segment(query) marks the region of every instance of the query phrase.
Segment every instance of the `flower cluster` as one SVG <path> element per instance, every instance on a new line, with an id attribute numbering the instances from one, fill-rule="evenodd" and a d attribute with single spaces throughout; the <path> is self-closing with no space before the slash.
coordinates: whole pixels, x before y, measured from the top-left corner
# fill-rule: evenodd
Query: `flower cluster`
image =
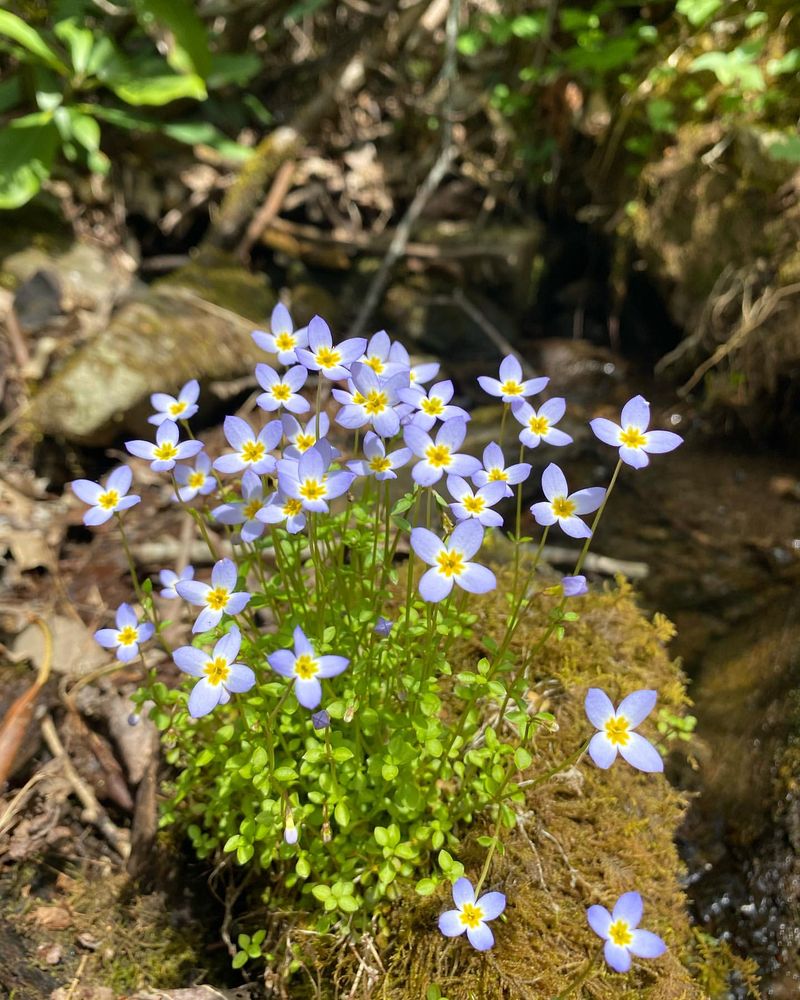
<path id="1" fill-rule="evenodd" d="M 172 743 L 170 762 L 182 767 L 167 817 L 184 821 L 202 857 L 221 849 L 266 868 L 276 859 L 296 861 L 292 881 L 321 905 L 320 931 L 393 893 L 395 881 L 429 868 L 434 851 L 452 887 L 455 907 L 438 918 L 443 936 L 465 936 L 479 952 L 495 945 L 489 922 L 505 913 L 506 895 L 495 890 L 479 895 L 502 830 L 523 797 L 517 774 L 531 765 L 532 736 L 546 720 L 527 711 L 528 663 L 511 656 L 512 638 L 530 604 L 537 559 L 551 526 L 584 543 L 573 572 L 543 594 L 552 599 L 544 641 L 578 616 L 566 604 L 588 592 L 582 562 L 622 463 L 642 469 L 650 454 L 677 448 L 679 436 L 649 429 L 649 405 L 638 395 L 623 407 L 619 425 L 600 417 L 590 423 L 598 439 L 619 449 L 619 462 L 608 488 L 592 486 L 571 492 L 560 466 L 546 460 L 540 473 L 543 496 L 528 511 L 544 530 L 532 567 L 522 568 L 522 499 L 534 472 L 525 450 L 567 447 L 573 438 L 559 427 L 567 408 L 560 396 L 533 403 L 549 384 L 545 377 L 527 377 L 518 358 L 504 357 L 497 375 L 477 379 L 504 407 L 500 434 L 476 458 L 465 445 L 470 419 L 450 380 L 437 380 L 439 364 L 413 364 L 406 350 L 383 331 L 337 342 L 321 316 L 299 330 L 281 304 L 273 312 L 269 331 L 254 331 L 254 342 L 273 358 L 256 366 L 255 410 L 224 417 L 224 453 L 210 456 L 187 423 L 198 411 L 199 385 L 191 380 L 176 395 L 153 394 L 155 441 L 127 441 L 127 451 L 167 478 L 169 496 L 197 521 L 209 549 L 210 574 L 191 566 L 160 570 L 160 598 L 181 603 L 177 619 L 192 617 L 190 644 L 168 649 L 151 587 L 135 582 L 145 621 L 126 603 L 117 610 L 116 627 L 98 630 L 96 640 L 126 662 L 142 655 L 141 646 L 155 635 L 178 669 L 193 679 L 191 690 L 145 684 L 140 701 L 150 700 Z M 508 500 L 515 497 L 513 585 L 505 627 L 475 671 L 459 673 L 454 691 L 446 693 L 440 678 L 451 676 L 450 644 L 476 623 L 465 599 L 494 590 L 499 582 L 480 553 L 488 534 L 506 524 Z M 655 690 L 628 693 L 616 709 L 604 691 L 589 690 L 585 713 L 597 731 L 583 747 L 597 766 L 607 771 L 618 755 L 641 772 L 663 771 L 661 755 L 636 729 L 655 707 Z M 590 926 L 604 939 L 606 961 L 616 971 L 626 971 L 633 957 L 657 957 L 662 939 L 638 929 L 642 900 L 632 891 L 621 897 L 611 913 L 597 905 L 588 908 Z M 113 471 L 104 485 L 78 479 L 71 488 L 87 506 L 84 523 L 97 526 L 114 516 L 125 539 L 121 514 L 141 500 L 129 494 L 132 472 L 125 466 Z M 444 847 L 458 845 L 459 824 L 482 809 L 497 820 L 485 869 L 476 888 Z M 509 722 L 505 743 L 484 736 L 480 721 L 485 697 L 500 701 L 498 732 Z M 503 440 L 508 416 L 519 425 L 516 461 L 505 454 Z M 359 843 L 341 857 L 325 848 L 335 830 Z M 444 696 L 461 701 L 456 721 L 441 709 Z M 438 792 L 443 782 L 454 782 L 458 791 L 449 805 Z M 408 551 L 403 588 L 395 562 L 398 551 Z M 418 882 L 420 893 L 435 890 L 439 877 Z"/>

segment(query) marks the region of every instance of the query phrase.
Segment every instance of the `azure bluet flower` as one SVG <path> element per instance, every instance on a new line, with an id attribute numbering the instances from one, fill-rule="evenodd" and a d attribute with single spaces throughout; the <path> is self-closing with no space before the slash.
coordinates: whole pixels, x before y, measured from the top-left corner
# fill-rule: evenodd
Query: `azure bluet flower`
<path id="1" fill-rule="evenodd" d="M 343 656 L 329 655 L 318 656 L 301 627 L 296 626 L 293 633 L 294 650 L 282 649 L 268 655 L 267 659 L 272 669 L 281 676 L 293 679 L 295 694 L 300 705 L 308 709 L 314 709 L 320 704 L 322 697 L 321 680 L 331 678 L 343 672 L 349 664 L 349 660 Z"/>
<path id="2" fill-rule="evenodd" d="M 409 379 L 410 385 L 423 385 L 435 378 L 439 372 L 441 365 L 437 362 L 428 362 L 412 365 L 408 351 L 400 342 L 396 341 L 391 346 L 389 357 L 390 362 L 397 363 L 402 367 L 409 370 Z"/>
<path id="3" fill-rule="evenodd" d="M 471 519 L 460 522 L 445 542 L 441 540 L 431 531 L 422 527 L 411 529 L 411 546 L 417 556 L 432 567 L 422 577 L 419 584 L 419 592 L 424 601 L 437 602 L 447 597 L 455 584 L 469 593 L 485 593 L 495 588 L 496 580 L 494 573 L 486 567 L 470 561 L 482 545 L 484 533 L 483 528 L 478 521 Z"/>
<path id="4" fill-rule="evenodd" d="M 269 333 L 259 330 L 253 331 L 252 337 L 257 346 L 269 354 L 276 354 L 280 364 L 289 365 L 297 362 L 296 348 L 304 348 L 307 344 L 307 332 L 306 328 L 294 330 L 293 323 L 289 312 L 283 304 L 279 303 L 273 309 L 271 316 Z"/>
<path id="5" fill-rule="evenodd" d="M 351 377 L 354 390 L 352 401 L 342 406 L 336 416 L 336 422 L 348 429 L 356 429 L 370 422 L 376 434 L 389 439 L 398 433 L 400 426 L 400 418 L 395 408 L 399 401 L 398 392 L 408 385 L 408 376 L 406 372 L 401 372 L 384 379 L 378 376 L 369 365 L 355 363 L 352 367 Z"/>
<path id="6" fill-rule="evenodd" d="M 170 470 L 174 468 L 178 460 L 195 457 L 203 448 L 202 442 L 195 440 L 189 440 L 179 443 L 179 430 L 176 423 L 171 420 L 165 420 L 157 427 L 155 443 L 142 440 L 136 440 L 125 442 L 125 446 L 128 452 L 137 457 L 145 459 L 150 462 L 152 470 L 157 472 Z"/>
<path id="7" fill-rule="evenodd" d="M 134 609 L 128 603 L 123 603 L 118 608 L 115 616 L 116 628 L 103 628 L 94 633 L 95 640 L 102 646 L 109 649 L 116 649 L 116 658 L 122 662 L 128 662 L 138 656 L 140 644 L 150 639 L 154 633 L 154 624 L 147 622 L 140 623 Z"/>
<path id="8" fill-rule="evenodd" d="M 492 482 L 501 482 L 505 484 L 505 496 L 510 497 L 514 495 L 511 487 L 525 481 L 530 474 L 532 466 L 524 462 L 506 466 L 502 450 L 496 442 L 491 442 L 485 448 L 483 454 L 483 468 L 478 469 L 471 477 L 475 485 L 482 486 Z"/>
<path id="9" fill-rule="evenodd" d="M 535 503 L 531 506 L 530 510 L 538 524 L 545 526 L 556 524 L 568 535 L 575 538 L 591 538 L 591 530 L 578 515 L 589 513 L 598 509 L 605 495 L 605 489 L 598 487 L 585 489 L 569 494 L 566 479 L 561 469 L 556 465 L 551 463 L 544 471 L 542 478 L 542 489 L 548 501 Z"/>
<path id="10" fill-rule="evenodd" d="M 211 473 L 211 460 L 205 452 L 199 452 L 195 460 L 194 466 L 184 465 L 175 465 L 174 476 L 178 486 L 176 497 L 187 503 L 198 495 L 205 496 L 212 492 L 216 486 L 216 481 Z"/>
<path id="11" fill-rule="evenodd" d="M 313 447 L 316 442 L 317 419 L 319 423 L 319 430 L 320 438 L 325 438 L 330 428 L 330 421 L 328 415 L 323 412 L 309 420 L 305 426 L 301 425 L 291 414 L 283 414 L 281 420 L 283 432 L 289 443 L 284 450 L 283 457 L 288 458 L 298 459 L 302 453 Z"/>
<path id="12" fill-rule="evenodd" d="M 183 581 L 176 584 L 175 588 L 179 596 L 191 604 L 203 608 L 191 629 L 193 633 L 208 631 L 218 625 L 224 614 L 235 615 L 241 612 L 250 600 L 250 594 L 243 591 L 235 591 L 237 576 L 236 564 L 230 559 L 224 558 L 213 565 L 210 585 L 193 580 Z"/>
<path id="13" fill-rule="evenodd" d="M 505 497 L 505 484 L 501 482 L 488 483 L 474 491 L 464 478 L 457 476 L 448 476 L 447 486 L 455 502 L 450 505 L 451 509 L 457 520 L 473 518 L 477 520 L 486 527 L 497 527 L 503 524 L 503 517 L 491 508 Z"/>
<path id="14" fill-rule="evenodd" d="M 285 522 L 285 528 L 289 534 L 296 534 L 303 530 L 306 524 L 306 518 L 301 501 L 284 493 L 280 490 L 270 496 L 266 504 L 256 512 L 256 518 L 265 524 L 277 524 Z"/>
<path id="15" fill-rule="evenodd" d="M 474 889 L 469 879 L 460 876 L 455 882 L 452 889 L 453 898 L 456 908 L 445 912 L 440 915 L 438 923 L 440 931 L 447 937 L 457 937 L 465 932 L 470 943 L 476 950 L 483 951 L 490 949 L 494 943 L 494 936 L 487 922 L 500 916 L 506 908 L 506 896 L 500 892 L 489 892 L 476 899 Z"/>
<path id="16" fill-rule="evenodd" d="M 411 424 L 404 428 L 404 436 L 405 442 L 414 454 L 421 459 L 412 468 L 412 477 L 420 486 L 430 486 L 437 482 L 446 474 L 455 474 L 461 476 L 472 476 L 480 467 L 480 462 L 474 457 L 456 453 L 466 435 L 466 420 L 455 418 L 441 425 L 434 440 L 424 429 Z"/>
<path id="17" fill-rule="evenodd" d="M 351 338 L 334 346 L 331 332 L 327 323 L 320 316 L 314 316 L 308 326 L 308 347 L 296 351 L 298 361 L 311 371 L 318 371 L 332 382 L 346 379 L 349 374 L 349 365 L 363 355 L 367 342 L 365 338 Z"/>
<path id="18" fill-rule="evenodd" d="M 188 420 L 198 412 L 197 400 L 199 395 L 199 383 L 194 378 L 183 385 L 176 398 L 165 393 L 155 393 L 150 396 L 151 403 L 157 412 L 148 417 L 148 423 L 158 426 L 167 420 L 175 422 L 179 420 Z"/>
<path id="19" fill-rule="evenodd" d="M 255 369 L 256 380 L 265 391 L 256 398 L 256 404 L 265 411 L 272 412 L 282 408 L 292 413 L 298 414 L 307 412 L 310 408 L 310 402 L 298 393 L 308 379 L 308 369 L 302 365 L 296 365 L 290 368 L 281 376 L 269 365 L 258 363 Z"/>
<path id="20" fill-rule="evenodd" d="M 220 523 L 228 525 L 241 525 L 240 534 L 242 542 L 251 543 L 263 534 L 265 522 L 257 517 L 267 502 L 264 492 L 264 485 L 260 477 L 248 468 L 244 473 L 241 483 L 242 500 L 223 504 L 213 509 L 210 514 Z"/>
<path id="21" fill-rule="evenodd" d="M 436 383 L 427 391 L 417 385 L 399 391 L 399 398 L 404 402 L 412 406 L 414 411 L 410 422 L 428 432 L 435 424 L 437 420 L 443 423 L 453 418 L 459 418 L 469 421 L 470 415 L 461 407 L 449 405 L 454 393 L 453 381 L 447 380 Z"/>
<path id="22" fill-rule="evenodd" d="M 564 398 L 556 397 L 546 401 L 539 407 L 538 411 L 525 401 L 520 401 L 512 405 L 512 414 L 523 427 L 519 435 L 519 442 L 530 448 L 536 448 L 541 441 L 554 446 L 564 446 L 573 442 L 572 437 L 554 426 L 564 415 L 566 404 Z"/>
<path id="23" fill-rule="evenodd" d="M 282 423 L 278 420 L 271 421 L 256 435 L 249 424 L 241 418 L 230 415 L 225 417 L 223 428 L 226 439 L 234 451 L 217 458 L 213 464 L 214 469 L 225 474 L 232 474 L 241 472 L 248 468 L 258 475 L 263 475 L 275 472 L 276 460 L 270 453 L 278 444 L 282 436 Z"/>
<path id="24" fill-rule="evenodd" d="M 166 599 L 177 599 L 179 596 L 175 588 L 176 584 L 180 582 L 193 580 L 195 571 L 193 566 L 187 565 L 179 574 L 172 570 L 168 569 L 163 569 L 159 571 L 159 580 L 163 589 L 159 592 L 159 596 Z"/>
<path id="25" fill-rule="evenodd" d="M 633 730 L 650 714 L 656 703 L 657 691 L 644 689 L 633 692 L 622 700 L 616 710 L 607 695 L 601 689 L 593 688 L 588 691 L 585 701 L 585 711 L 590 722 L 599 730 L 590 740 L 588 752 L 595 764 L 602 769 L 609 768 L 619 754 L 636 769 L 647 772 L 661 772 L 665 769 L 662 757 L 651 743 Z"/>
<path id="26" fill-rule="evenodd" d="M 88 526 L 97 526 L 109 520 L 113 514 L 130 508 L 139 503 L 141 499 L 138 495 L 128 495 L 132 480 L 132 474 L 129 466 L 120 466 L 111 472 L 104 487 L 95 482 L 82 479 L 73 481 L 70 485 L 73 492 L 81 501 L 89 505 L 89 509 L 83 513 L 83 523 Z"/>
<path id="27" fill-rule="evenodd" d="M 576 575 L 572 576 L 563 576 L 561 583 L 564 597 L 573 597 L 582 596 L 588 593 L 588 589 L 586 577 L 582 575 Z"/>
<path id="28" fill-rule="evenodd" d="M 629 892 L 620 896 L 611 913 L 604 907 L 599 905 L 590 906 L 587 911 L 587 918 L 590 926 L 597 935 L 604 940 L 604 956 L 608 965 L 617 972 L 623 973 L 629 971 L 632 961 L 631 956 L 642 958 L 655 958 L 661 956 L 667 949 L 665 942 L 656 934 L 638 928 L 643 912 L 643 902 L 639 892 Z"/>
<path id="29" fill-rule="evenodd" d="M 493 396 L 500 397 L 504 403 L 510 403 L 542 392 L 549 382 L 549 377 L 540 377 L 528 380 L 524 379 L 522 368 L 517 358 L 512 355 L 507 355 L 502 361 L 499 367 L 499 379 L 487 376 L 478 376 L 478 382 L 485 392 Z"/>
<path id="30" fill-rule="evenodd" d="M 198 679 L 189 696 L 188 709 L 191 716 L 195 718 L 208 714 L 218 705 L 228 703 L 231 693 L 243 693 L 250 690 L 257 680 L 251 668 L 235 661 L 241 646 L 240 630 L 235 625 L 217 641 L 211 653 L 192 646 L 183 646 L 174 651 L 173 660 L 182 671 Z"/>
<path id="31" fill-rule="evenodd" d="M 278 477 L 280 489 L 288 496 L 300 501 L 304 510 L 325 513 L 329 511 L 328 501 L 344 494 L 350 486 L 355 477 L 354 473 L 345 470 L 328 473 L 328 463 L 323 455 L 323 443 L 319 442 L 313 447 L 303 453 L 298 461 L 282 459 L 278 464 Z"/>
<path id="32" fill-rule="evenodd" d="M 683 437 L 668 431 L 647 431 L 650 420 L 650 405 L 640 394 L 628 401 L 622 408 L 620 426 L 605 418 L 596 418 L 590 421 L 590 425 L 595 435 L 605 443 L 619 448 L 619 455 L 621 460 L 634 468 L 643 468 L 649 464 L 649 453 L 664 453 L 672 451 L 683 443 Z"/>
<path id="33" fill-rule="evenodd" d="M 364 459 L 354 460 L 347 463 L 349 469 L 359 476 L 373 476 L 378 481 L 384 481 L 398 478 L 395 470 L 405 465 L 411 458 L 412 454 L 409 448 L 401 448 L 387 454 L 385 445 L 381 437 L 371 431 L 366 433 L 363 445 Z"/>

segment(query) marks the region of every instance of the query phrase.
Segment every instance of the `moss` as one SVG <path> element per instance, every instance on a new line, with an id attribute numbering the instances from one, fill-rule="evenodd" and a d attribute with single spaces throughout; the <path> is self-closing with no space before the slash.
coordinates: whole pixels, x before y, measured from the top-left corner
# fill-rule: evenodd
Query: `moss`
<path id="1" fill-rule="evenodd" d="M 166 292 L 174 286 L 188 288 L 205 300 L 258 323 L 265 322 L 276 302 L 277 298 L 265 275 L 251 273 L 233 256 L 218 250 L 207 249 L 194 260 L 153 284 Z"/>

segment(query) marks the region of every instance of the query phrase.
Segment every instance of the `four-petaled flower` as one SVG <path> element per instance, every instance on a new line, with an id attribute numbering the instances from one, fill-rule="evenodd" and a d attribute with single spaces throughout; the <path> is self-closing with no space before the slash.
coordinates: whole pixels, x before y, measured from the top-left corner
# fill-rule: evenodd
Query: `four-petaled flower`
<path id="1" fill-rule="evenodd" d="M 175 589 L 176 583 L 193 580 L 195 571 L 193 566 L 187 565 L 179 574 L 172 570 L 168 569 L 163 569 L 159 571 L 159 580 L 163 588 L 160 592 L 159 596 L 168 599 L 177 599 L 179 596 Z"/>
<path id="2" fill-rule="evenodd" d="M 591 905 L 587 911 L 588 922 L 593 931 L 604 940 L 604 956 L 609 966 L 616 971 L 623 973 L 630 969 L 632 955 L 641 958 L 655 958 L 661 956 L 667 949 L 665 942 L 657 935 L 651 932 L 638 929 L 643 910 L 642 898 L 638 892 L 629 892 L 620 896 L 611 913 L 604 907 L 599 905 Z"/>
<path id="3" fill-rule="evenodd" d="M 210 585 L 193 580 L 178 582 L 175 588 L 180 597 L 193 605 L 204 607 L 192 627 L 192 633 L 208 631 L 218 625 L 222 618 L 223 613 L 233 616 L 241 612 L 250 600 L 250 593 L 234 590 L 237 580 L 237 571 L 235 563 L 226 557 L 214 564 Z"/>
<path id="4" fill-rule="evenodd" d="M 554 426 L 564 415 L 566 404 L 563 398 L 557 397 L 548 400 L 539 407 L 538 411 L 525 401 L 520 401 L 512 405 L 512 414 L 523 427 L 519 435 L 519 442 L 530 448 L 536 448 L 541 441 L 554 446 L 565 446 L 573 442 L 572 437 Z"/>
<path id="5" fill-rule="evenodd" d="M 126 442 L 125 447 L 130 454 L 150 461 L 152 470 L 157 472 L 170 470 L 174 468 L 177 460 L 191 458 L 198 454 L 203 448 L 202 442 L 195 440 L 189 440 L 179 443 L 179 430 L 176 423 L 171 420 L 165 420 L 158 426 L 155 443 L 142 440 L 135 440 Z"/>
<path id="6" fill-rule="evenodd" d="M 195 718 L 208 714 L 219 704 L 226 704 L 230 699 L 230 693 L 244 693 L 254 686 L 256 679 L 253 670 L 244 664 L 234 662 L 240 650 L 241 636 L 238 628 L 234 625 L 229 632 L 217 641 L 211 653 L 192 646 L 183 646 L 174 651 L 173 660 L 182 671 L 199 679 L 189 696 L 188 707 L 190 715 Z"/>
<path id="7" fill-rule="evenodd" d="M 213 464 L 214 469 L 226 474 L 233 474 L 249 468 L 258 475 L 273 473 L 276 467 L 276 459 L 269 453 L 278 445 L 283 433 L 281 421 L 277 420 L 270 421 L 256 436 L 248 423 L 239 417 L 230 415 L 225 417 L 223 428 L 227 441 L 235 451 L 217 458 Z"/>
<path id="8" fill-rule="evenodd" d="M 263 482 L 255 473 L 247 468 L 241 480 L 242 501 L 226 503 L 214 508 L 211 513 L 216 520 L 225 525 L 242 525 L 240 532 L 241 540 L 246 543 L 252 542 L 263 534 L 265 522 L 257 516 L 266 505 Z"/>
<path id="9" fill-rule="evenodd" d="M 148 423 L 158 426 L 167 420 L 175 422 L 179 420 L 188 420 L 198 412 L 197 400 L 199 395 L 199 382 L 193 379 L 184 384 L 176 398 L 165 393 L 155 393 L 151 395 L 151 403 L 157 412 L 148 417 Z"/>
<path id="10" fill-rule="evenodd" d="M 548 501 L 533 504 L 530 509 L 535 519 L 540 525 L 547 526 L 557 523 L 566 534 L 575 538 L 586 538 L 591 536 L 591 530 L 578 515 L 593 512 L 600 506 L 605 495 L 605 488 L 588 488 L 569 494 L 566 478 L 558 466 L 551 463 L 544 471 L 542 478 L 542 489 Z"/>
<path id="11" fill-rule="evenodd" d="M 346 492 L 356 475 L 349 471 L 338 471 L 328 474 L 328 464 L 323 456 L 322 441 L 302 454 L 298 461 L 282 460 L 278 462 L 278 475 L 280 488 L 284 494 L 300 501 L 303 509 L 326 514 L 329 510 L 327 501 L 336 498 Z"/>
<path id="12" fill-rule="evenodd" d="M 512 403 L 516 401 L 543 391 L 549 382 L 549 377 L 540 377 L 528 380 L 524 380 L 522 368 L 516 357 L 509 355 L 504 358 L 499 367 L 499 379 L 486 376 L 479 376 L 478 381 L 481 387 L 489 394 L 501 398 L 504 403 Z"/>
<path id="13" fill-rule="evenodd" d="M 211 473 L 211 460 L 205 452 L 200 452 L 195 459 L 194 467 L 186 465 L 176 465 L 174 472 L 175 479 L 178 484 L 177 494 L 173 495 L 173 499 L 179 498 L 182 502 L 188 502 L 198 495 L 205 496 L 212 492 L 216 485 L 216 481 Z"/>
<path id="14" fill-rule="evenodd" d="M 296 353 L 298 361 L 311 371 L 318 371 L 331 381 L 339 381 L 347 378 L 349 374 L 349 365 L 363 355 L 367 342 L 364 338 L 351 338 L 334 346 L 329 326 L 320 316 L 314 316 L 307 327 L 308 339 L 308 347 L 304 349 L 297 349 Z"/>
<path id="15" fill-rule="evenodd" d="M 350 400 L 342 406 L 336 416 L 336 422 L 347 429 L 356 429 L 370 422 L 376 433 L 385 438 L 393 437 L 399 431 L 400 418 L 395 408 L 399 401 L 398 392 L 408 385 L 408 373 L 403 371 L 385 378 L 379 377 L 370 366 L 365 364 L 353 364 L 352 369 L 352 380 L 353 392 Z M 338 395 L 340 391 L 334 390 L 334 394 Z"/>
<path id="16" fill-rule="evenodd" d="M 619 455 L 622 461 L 635 468 L 643 468 L 649 464 L 648 453 L 663 453 L 671 451 L 678 447 L 683 441 L 682 437 L 670 431 L 647 431 L 650 420 L 650 405 L 640 394 L 626 402 L 621 412 L 621 421 L 620 426 L 605 418 L 596 418 L 590 421 L 590 425 L 595 435 L 605 443 L 619 448 Z"/>
<path id="17" fill-rule="evenodd" d="M 308 709 L 314 709 L 320 704 L 322 697 L 321 680 L 336 676 L 344 671 L 350 662 L 347 658 L 335 655 L 326 655 L 318 656 L 301 627 L 296 626 L 293 633 L 294 650 L 282 649 L 268 655 L 267 659 L 272 669 L 281 676 L 294 679 L 294 690 L 299 704 Z"/>
<path id="18" fill-rule="evenodd" d="M 643 689 L 633 692 L 623 699 L 616 710 L 607 695 L 601 689 L 593 688 L 588 691 L 585 701 L 585 709 L 588 719 L 599 731 L 591 739 L 588 748 L 588 753 L 597 766 L 603 769 L 609 768 L 616 758 L 618 752 L 628 763 L 639 770 L 647 772 L 662 772 L 664 768 L 663 760 L 651 743 L 633 730 L 651 713 L 658 695 L 655 690 Z"/>
<path id="19" fill-rule="evenodd" d="M 491 442 L 485 448 L 483 454 L 483 468 L 479 469 L 471 477 L 476 486 L 482 486 L 492 482 L 501 482 L 505 484 L 505 496 L 510 497 L 514 495 L 511 487 L 525 481 L 531 473 L 531 465 L 527 463 L 519 463 L 506 467 L 505 460 L 502 450 L 496 442 Z"/>
<path id="20" fill-rule="evenodd" d="M 409 371 L 409 379 L 410 385 L 423 385 L 435 378 L 439 371 L 441 365 L 437 362 L 428 362 L 412 365 L 408 351 L 400 342 L 396 341 L 391 345 L 389 356 L 390 362 L 396 363 Z"/>
<path id="21" fill-rule="evenodd" d="M 374 476 L 377 481 L 384 481 L 398 478 L 394 470 L 405 465 L 411 459 L 411 451 L 407 448 L 401 448 L 387 454 L 383 440 L 376 434 L 368 431 L 364 439 L 363 449 L 365 458 L 361 460 L 354 460 L 347 463 L 349 469 L 359 476 Z"/>
<path id="22" fill-rule="evenodd" d="M 269 354 L 277 354 L 279 364 L 288 365 L 297 362 L 296 349 L 305 347 L 307 343 L 307 332 L 306 328 L 294 330 L 291 317 L 284 304 L 278 303 L 272 311 L 270 323 L 270 334 L 260 330 L 253 331 L 252 337 L 257 346 Z"/>
<path id="23" fill-rule="evenodd" d="M 460 522 L 446 541 L 442 541 L 431 531 L 422 527 L 411 529 L 411 547 L 421 559 L 432 567 L 422 577 L 419 584 L 419 592 L 423 599 L 430 602 L 438 602 L 447 597 L 455 584 L 470 593 L 486 593 L 496 587 L 496 578 L 490 569 L 470 561 L 482 544 L 484 532 L 479 522 L 473 519 Z"/>
<path id="24" fill-rule="evenodd" d="M 479 460 L 471 456 L 456 453 L 466 435 L 466 420 L 454 418 L 441 425 L 434 441 L 426 431 L 412 423 L 404 428 L 404 441 L 414 454 L 421 459 L 412 468 L 412 477 L 420 486 L 430 486 L 437 482 L 445 475 L 473 476 L 481 466 Z"/>
<path id="25" fill-rule="evenodd" d="M 298 393 L 308 379 L 308 369 L 302 365 L 297 365 L 290 368 L 281 376 L 268 365 L 259 362 L 255 369 L 256 379 L 265 391 L 256 398 L 257 405 L 268 413 L 283 408 L 292 413 L 306 413 L 310 408 L 310 402 Z"/>
<path id="26" fill-rule="evenodd" d="M 136 495 L 127 495 L 131 485 L 132 475 L 129 466 L 120 466 L 112 471 L 106 482 L 105 488 L 96 482 L 81 479 L 73 481 L 70 485 L 73 492 L 83 502 L 90 505 L 90 509 L 84 512 L 83 523 L 88 526 L 96 526 L 104 523 L 110 519 L 114 513 L 128 509 L 140 502 L 141 498 Z"/>
<path id="27" fill-rule="evenodd" d="M 582 596 L 588 593 L 588 587 L 585 575 L 575 575 L 573 576 L 564 576 L 562 579 L 562 588 L 564 597 L 573 597 Z"/>
<path id="28" fill-rule="evenodd" d="M 115 619 L 117 628 L 103 628 L 94 633 L 95 640 L 102 646 L 109 649 L 116 648 L 116 658 L 123 662 L 128 662 L 136 657 L 139 653 L 139 644 L 144 642 L 151 638 L 154 633 L 154 625 L 148 622 L 140 623 L 134 610 L 128 603 L 123 603 L 117 609 Z"/>
<path id="29" fill-rule="evenodd" d="M 370 339 L 362 356 L 358 358 L 358 362 L 368 365 L 378 376 L 387 377 L 402 371 L 409 373 L 409 363 L 391 359 L 393 345 L 386 331 L 382 330 L 374 334 Z"/>
<path id="30" fill-rule="evenodd" d="M 438 925 L 441 932 L 448 937 L 456 937 L 465 932 L 470 943 L 476 950 L 483 951 L 490 949 L 494 943 L 494 935 L 486 922 L 501 915 L 506 907 L 506 896 L 499 892 L 489 892 L 476 899 L 473 887 L 468 878 L 460 877 L 455 882 L 452 889 L 453 898 L 456 908 L 442 913 L 439 918 Z"/>
<path id="31" fill-rule="evenodd" d="M 477 520 L 486 527 L 499 526 L 503 524 L 503 517 L 491 508 L 505 496 L 505 484 L 501 482 L 490 482 L 474 491 L 464 478 L 457 476 L 448 476 L 447 483 L 448 489 L 455 501 L 450 506 L 457 520 L 463 520 L 472 518 Z"/>
<path id="32" fill-rule="evenodd" d="M 447 380 L 436 383 L 427 392 L 418 386 L 402 389 L 398 394 L 400 399 L 413 407 L 415 411 L 411 420 L 413 424 L 427 431 L 433 427 L 437 420 L 443 423 L 453 418 L 470 419 L 469 414 L 461 407 L 449 405 L 454 393 L 453 381 Z"/>
<path id="33" fill-rule="evenodd" d="M 286 529 L 289 534 L 295 534 L 299 532 L 305 527 L 306 519 L 302 502 L 294 497 L 288 496 L 280 490 L 270 496 L 267 503 L 256 512 L 256 518 L 265 524 L 278 524 L 284 521 Z"/>
<path id="34" fill-rule="evenodd" d="M 284 450 L 283 458 L 299 459 L 300 455 L 316 444 L 317 423 L 318 421 L 320 439 L 325 438 L 330 428 L 330 421 L 328 415 L 322 412 L 308 421 L 304 427 L 290 414 L 283 414 L 281 418 L 283 433 L 290 443 Z"/>

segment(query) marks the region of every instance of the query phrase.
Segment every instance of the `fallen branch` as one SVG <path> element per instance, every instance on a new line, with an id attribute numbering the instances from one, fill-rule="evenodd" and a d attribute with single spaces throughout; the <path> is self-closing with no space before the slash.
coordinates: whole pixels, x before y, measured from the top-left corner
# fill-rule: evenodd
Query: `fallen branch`
<path id="1" fill-rule="evenodd" d="M 583 569 L 602 575 L 613 576 L 619 573 L 632 580 L 642 580 L 649 576 L 649 567 L 646 563 L 633 561 L 620 560 L 589 552 L 586 557 L 583 564 Z M 564 547 L 550 546 L 544 546 L 542 553 L 543 561 L 556 565 L 574 565 L 576 557 L 576 551 Z"/>

